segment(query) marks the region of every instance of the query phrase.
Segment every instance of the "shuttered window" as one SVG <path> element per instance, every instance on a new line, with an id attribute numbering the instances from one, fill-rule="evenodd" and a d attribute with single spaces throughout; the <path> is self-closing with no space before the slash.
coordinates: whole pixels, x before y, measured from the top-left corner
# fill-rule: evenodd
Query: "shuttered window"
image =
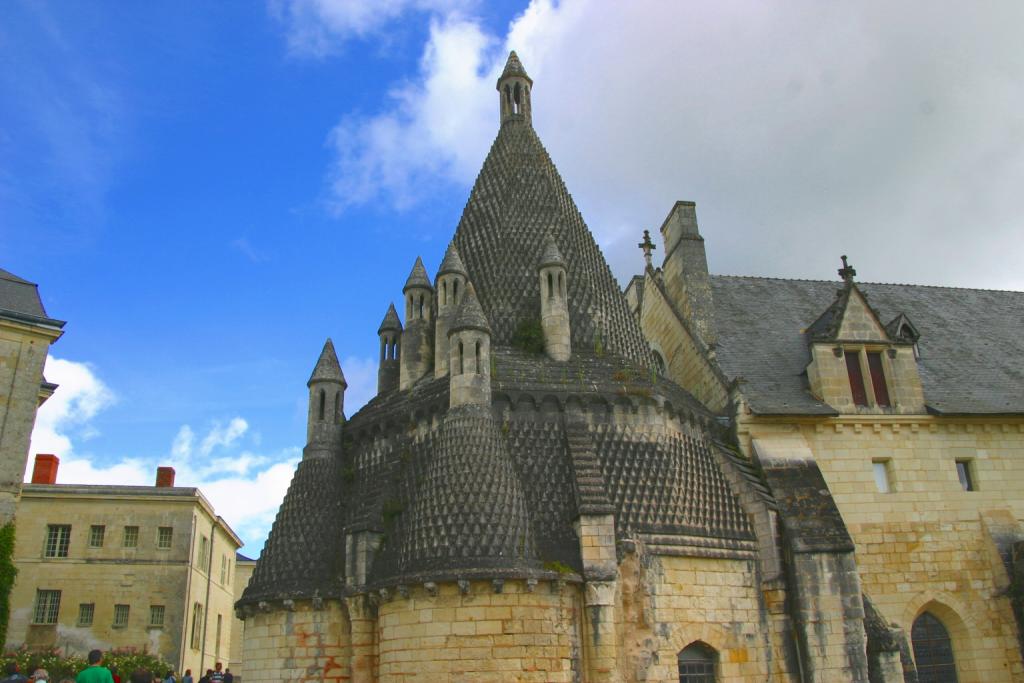
<path id="1" fill-rule="evenodd" d="M 858 351 L 845 351 L 845 357 L 854 405 L 863 406 L 867 406 L 868 404 L 863 375 Z"/>
<path id="2" fill-rule="evenodd" d="M 888 407 L 891 405 L 885 377 L 883 370 L 881 352 L 868 352 L 867 357 L 871 380 L 873 386 L 876 404 L 880 406 Z"/>

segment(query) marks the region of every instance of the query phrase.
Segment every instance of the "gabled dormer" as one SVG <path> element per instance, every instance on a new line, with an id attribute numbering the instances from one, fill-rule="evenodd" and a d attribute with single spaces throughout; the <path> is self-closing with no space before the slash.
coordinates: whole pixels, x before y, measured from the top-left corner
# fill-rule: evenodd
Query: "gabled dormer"
<path id="1" fill-rule="evenodd" d="M 888 325 L 884 324 L 854 280 L 856 272 L 843 255 L 843 267 L 838 271 L 844 282 L 832 304 L 805 331 L 812 359 L 806 370 L 811 392 L 841 413 L 888 413 L 909 414 L 925 412 L 923 392 L 916 362 L 915 345 L 918 335 L 905 316 L 901 316 Z M 901 326 L 900 317 L 907 324 Z"/>

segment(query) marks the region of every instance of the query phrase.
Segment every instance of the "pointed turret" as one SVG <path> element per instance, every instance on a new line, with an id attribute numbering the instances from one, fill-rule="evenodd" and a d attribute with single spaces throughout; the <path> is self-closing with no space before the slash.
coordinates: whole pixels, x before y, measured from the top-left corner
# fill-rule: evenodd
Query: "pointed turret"
<path id="1" fill-rule="evenodd" d="M 344 393 L 347 386 L 332 340 L 328 337 L 308 382 L 309 396 L 306 457 L 315 452 L 328 452 L 333 448 L 340 445 L 341 427 L 343 421 Z"/>
<path id="2" fill-rule="evenodd" d="M 545 352 L 553 361 L 568 361 L 571 355 L 571 335 L 570 320 L 567 301 L 567 273 L 563 257 L 553 237 L 549 233 L 546 237 L 538 268 L 540 284 L 541 321 L 544 337 Z"/>
<path id="3" fill-rule="evenodd" d="M 503 71 L 497 82 L 497 88 L 500 98 L 500 114 L 502 123 L 511 120 L 524 120 L 527 124 L 532 124 L 532 120 L 530 94 L 533 82 L 526 72 L 515 51 L 511 51 Z"/>
<path id="4" fill-rule="evenodd" d="M 380 341 L 380 357 L 378 375 L 378 395 L 386 394 L 398 389 L 400 378 L 400 341 L 402 333 L 402 326 L 393 302 L 389 307 L 383 320 L 378 330 Z"/>
<path id="5" fill-rule="evenodd" d="M 437 298 L 437 317 L 435 323 L 434 358 L 434 377 L 441 377 L 447 374 L 449 370 L 448 326 L 462 298 L 468 276 L 464 265 L 453 242 L 448 247 L 438 272 L 435 291 Z"/>
<path id="6" fill-rule="evenodd" d="M 467 283 L 465 295 L 449 326 L 450 364 L 451 373 L 450 386 L 450 406 L 470 404 L 490 405 L 491 399 L 490 374 L 490 349 L 491 329 L 471 283 Z"/>
<path id="7" fill-rule="evenodd" d="M 433 362 L 433 302 L 434 290 L 421 258 L 418 256 L 403 289 L 406 304 L 405 327 L 401 339 L 402 352 L 400 356 L 400 389 L 404 390 L 410 387 L 428 372 Z"/>

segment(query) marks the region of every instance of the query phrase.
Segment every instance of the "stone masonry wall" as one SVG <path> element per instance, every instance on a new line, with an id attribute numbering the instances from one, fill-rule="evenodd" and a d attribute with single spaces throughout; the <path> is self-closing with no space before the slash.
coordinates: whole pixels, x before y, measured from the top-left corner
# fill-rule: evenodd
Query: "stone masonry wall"
<path id="1" fill-rule="evenodd" d="M 351 679 L 349 643 L 350 626 L 348 618 L 339 601 L 326 601 L 321 609 L 316 609 L 308 602 L 296 603 L 293 611 L 283 610 L 276 603 L 274 611 L 256 613 L 246 617 L 243 644 L 244 679 L 246 683 L 306 683 L 326 681 L 347 681 Z"/>
<path id="2" fill-rule="evenodd" d="M 378 607 L 379 681 L 471 681 L 475 683 L 519 681 L 571 682 L 580 680 L 580 646 L 578 628 L 580 594 L 577 586 L 546 581 L 531 586 L 522 581 L 509 580 L 496 593 L 490 581 L 471 581 L 464 595 L 456 583 L 438 584 L 435 595 L 430 595 L 422 586 L 410 587 L 407 597 L 394 595 Z"/>
<path id="3" fill-rule="evenodd" d="M 740 428 L 741 446 L 749 454 L 751 439 L 803 438 L 813 453 L 856 546 L 856 559 L 864 592 L 870 597 L 883 618 L 909 634 L 914 620 L 926 608 L 939 618 L 950 632 L 961 683 L 1024 680 L 1024 672 L 1010 599 L 1006 590 L 1010 580 L 991 533 L 992 527 L 1021 529 L 1024 516 L 1024 422 L 918 416 L 852 416 L 796 424 L 750 417 Z M 956 460 L 967 460 L 977 490 L 964 492 L 957 478 Z M 885 462 L 892 493 L 880 493 L 875 485 L 872 462 Z"/>

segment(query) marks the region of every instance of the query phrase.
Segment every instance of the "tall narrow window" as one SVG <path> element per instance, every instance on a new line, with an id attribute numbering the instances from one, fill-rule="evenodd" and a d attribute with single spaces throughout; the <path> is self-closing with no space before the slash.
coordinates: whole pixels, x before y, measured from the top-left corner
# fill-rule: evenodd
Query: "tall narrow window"
<path id="1" fill-rule="evenodd" d="M 460 340 L 458 348 L 459 357 L 458 370 L 458 374 L 462 374 L 464 371 L 464 349 L 463 344 Z"/>
<path id="2" fill-rule="evenodd" d="M 217 614 L 216 631 L 216 636 L 214 648 L 215 659 L 220 659 L 221 647 L 222 623 L 223 618 L 221 614 Z"/>
<path id="3" fill-rule="evenodd" d="M 92 626 L 94 619 L 95 607 L 94 603 L 81 603 L 79 606 L 78 620 L 77 622 L 78 626 Z"/>
<path id="4" fill-rule="evenodd" d="M 339 420 L 341 416 L 341 393 L 336 391 L 334 399 L 334 412 L 333 414 L 335 422 Z"/>
<path id="5" fill-rule="evenodd" d="M 959 481 L 964 491 L 972 491 L 976 490 L 972 473 L 972 462 L 968 459 L 956 460 L 956 467 Z"/>
<path id="6" fill-rule="evenodd" d="M 322 388 L 319 393 L 319 402 L 318 419 L 323 422 L 325 413 L 325 392 Z"/>
<path id="7" fill-rule="evenodd" d="M 889 470 L 889 460 L 877 460 L 872 463 L 875 482 L 878 492 L 883 493 L 891 493 L 891 488 Z"/>
<path id="8" fill-rule="evenodd" d="M 855 405 L 867 407 L 868 403 L 860 361 L 859 352 L 855 351 L 845 351 L 845 357 L 851 389 L 852 395 Z"/>
<path id="9" fill-rule="evenodd" d="M 716 654 L 714 650 L 701 643 L 693 643 L 680 652 L 678 656 L 679 683 L 715 683 L 716 675 Z"/>
<path id="10" fill-rule="evenodd" d="M 128 625 L 130 613 L 130 606 L 127 604 L 115 604 L 114 609 L 114 616 L 113 627 L 124 627 Z"/>
<path id="11" fill-rule="evenodd" d="M 935 616 L 928 612 L 924 612 L 914 622 L 912 628 L 912 645 L 920 683 L 954 683 L 958 681 L 952 645 L 948 632 L 944 626 Z"/>
<path id="12" fill-rule="evenodd" d="M 135 548 L 138 546 L 139 530 L 139 526 L 125 526 L 123 530 L 123 547 L 128 548 Z"/>
<path id="13" fill-rule="evenodd" d="M 70 540 L 71 525 L 47 525 L 47 535 L 44 550 L 44 556 L 48 558 L 61 558 L 68 557 Z"/>
<path id="14" fill-rule="evenodd" d="M 882 356 L 880 352 L 868 352 L 867 357 L 871 380 L 873 386 L 876 404 L 880 406 L 886 407 L 890 406 L 890 400 L 882 364 Z"/>
<path id="15" fill-rule="evenodd" d="M 227 560 L 226 556 L 222 555 L 222 559 L 220 569 L 220 582 L 222 585 L 226 585 L 227 569 Z"/>
<path id="16" fill-rule="evenodd" d="M 553 275 L 550 271 L 547 275 L 547 279 L 548 299 L 554 298 Z"/>
<path id="17" fill-rule="evenodd" d="M 173 527 L 159 527 L 158 532 L 157 547 L 160 549 L 170 549 L 173 541 Z"/>
<path id="18" fill-rule="evenodd" d="M 150 628 L 161 628 L 164 626 L 165 614 L 165 605 L 150 605 L 150 617 L 149 624 Z"/>
<path id="19" fill-rule="evenodd" d="M 459 283 L 458 279 L 453 280 L 453 303 L 456 304 L 458 303 L 458 299 Z"/>
<path id="20" fill-rule="evenodd" d="M 33 624 L 56 624 L 58 619 L 61 594 L 61 590 L 43 590 L 41 589 L 36 591 L 36 599 L 33 614 Z"/>
<path id="21" fill-rule="evenodd" d="M 559 287 L 559 291 L 563 299 L 566 297 L 564 273 L 559 273 L 558 279 Z"/>
<path id="22" fill-rule="evenodd" d="M 202 622 L 203 608 L 201 604 L 196 601 L 193 608 L 193 616 L 191 629 L 190 648 L 197 650 L 200 648 L 202 627 Z"/>
<path id="23" fill-rule="evenodd" d="M 482 374 L 481 357 L 481 346 L 479 340 L 475 344 L 475 361 L 476 365 L 475 372 L 478 374 Z"/>
<path id="24" fill-rule="evenodd" d="M 198 564 L 201 570 L 205 572 L 207 569 L 209 562 L 209 539 L 205 536 L 201 535 L 200 540 L 198 556 Z"/>
<path id="25" fill-rule="evenodd" d="M 89 546 L 91 548 L 99 548 L 103 547 L 105 535 L 105 525 L 93 525 L 90 527 Z"/>

